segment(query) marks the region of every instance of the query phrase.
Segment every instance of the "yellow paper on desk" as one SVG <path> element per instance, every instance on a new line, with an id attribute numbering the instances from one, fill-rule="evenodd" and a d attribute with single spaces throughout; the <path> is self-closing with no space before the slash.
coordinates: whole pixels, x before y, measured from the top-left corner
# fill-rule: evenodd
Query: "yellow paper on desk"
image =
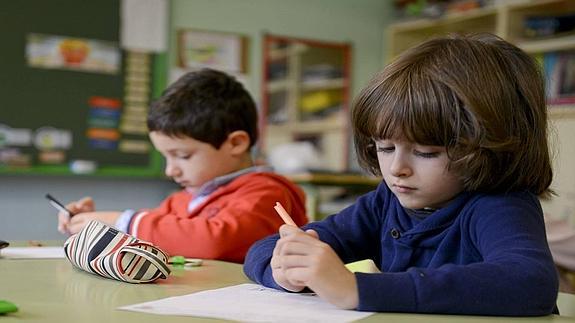
<path id="1" fill-rule="evenodd" d="M 346 264 L 346 268 L 352 272 L 373 273 L 380 273 L 380 271 L 375 264 L 372 259 L 364 259 L 366 260 L 362 260 Z"/>

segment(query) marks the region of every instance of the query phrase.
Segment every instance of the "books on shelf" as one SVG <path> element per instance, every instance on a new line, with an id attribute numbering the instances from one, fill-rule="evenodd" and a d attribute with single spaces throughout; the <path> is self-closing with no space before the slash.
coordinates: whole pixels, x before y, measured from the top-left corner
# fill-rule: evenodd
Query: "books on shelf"
<path id="1" fill-rule="evenodd" d="M 529 16 L 524 19 L 524 26 L 525 36 L 534 38 L 539 37 L 554 36 L 558 34 L 575 31 L 575 13 L 569 13 L 571 14 L 547 16 Z"/>
<path id="2" fill-rule="evenodd" d="M 551 52 L 542 54 L 538 58 L 542 63 L 544 70 L 546 82 L 546 92 L 548 104 L 553 105 L 575 104 L 575 51 L 562 51 L 560 52 Z"/>

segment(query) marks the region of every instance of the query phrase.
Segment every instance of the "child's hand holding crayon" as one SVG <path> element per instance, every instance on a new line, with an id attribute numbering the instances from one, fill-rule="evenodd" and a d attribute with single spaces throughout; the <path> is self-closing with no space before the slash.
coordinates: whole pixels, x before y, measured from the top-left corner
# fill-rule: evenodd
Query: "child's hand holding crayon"
<path id="1" fill-rule="evenodd" d="M 280 227 L 280 237 L 275 246 L 271 260 L 272 274 L 275 281 L 283 288 L 294 292 L 298 292 L 308 287 L 321 297 L 341 308 L 348 309 L 356 308 L 359 302 L 355 277 L 353 273 L 349 271 L 341 260 L 331 247 L 320 240 L 316 231 L 312 230 L 303 231 L 293 224 L 287 224 Z M 285 216 L 289 217 L 278 202 L 275 207 L 286 223 Z"/>

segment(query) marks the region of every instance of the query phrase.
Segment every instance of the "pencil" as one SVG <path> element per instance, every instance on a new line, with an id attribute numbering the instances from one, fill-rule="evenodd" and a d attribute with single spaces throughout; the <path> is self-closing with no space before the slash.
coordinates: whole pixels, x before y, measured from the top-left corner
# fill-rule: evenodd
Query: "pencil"
<path id="1" fill-rule="evenodd" d="M 276 205 L 273 207 L 285 223 L 289 225 L 295 226 L 297 227 L 296 223 L 295 223 L 287 212 L 281 204 L 280 202 L 276 202 Z"/>
<path id="2" fill-rule="evenodd" d="M 45 194 L 45 196 L 49 201 L 52 206 L 58 210 L 67 214 L 69 216 L 67 217 L 72 217 L 74 214 L 64 206 L 64 205 L 49 194 Z"/>

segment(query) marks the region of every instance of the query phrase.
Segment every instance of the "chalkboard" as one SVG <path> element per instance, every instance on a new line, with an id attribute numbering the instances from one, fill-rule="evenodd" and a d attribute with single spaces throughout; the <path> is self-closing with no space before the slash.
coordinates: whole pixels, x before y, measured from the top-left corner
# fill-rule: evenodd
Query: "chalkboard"
<path id="1" fill-rule="evenodd" d="M 98 165 L 93 174 L 109 174 L 154 176 L 161 174 L 161 159 L 150 145 L 148 149 L 132 150 L 119 149 L 119 141 L 94 140 L 94 136 L 111 133 L 96 128 L 107 127 L 122 140 L 149 144 L 146 133 L 123 132 L 120 128 L 121 116 L 126 113 L 127 65 L 130 53 L 119 49 L 120 0 L 81 1 L 73 0 L 18 0 L 14 1 L 0 1 L 0 40 L 2 44 L 0 52 L 0 173 L 72 173 L 69 163 L 79 160 Z M 66 38 L 86 40 L 116 46 L 118 61 L 116 72 L 61 68 L 44 68 L 31 65 L 29 52 L 31 39 L 34 35 L 50 39 Z M 146 102 L 140 105 L 147 107 L 149 102 L 164 86 L 155 76 L 166 55 L 151 55 L 148 60 L 149 80 L 146 84 Z M 43 139 L 37 137 L 44 132 L 54 133 L 54 128 L 56 133 L 62 132 L 63 148 L 47 149 L 37 143 Z M 102 111 L 113 116 L 118 123 L 105 125 L 94 114 L 102 115 Z M 140 111 L 139 119 L 146 115 Z"/>

